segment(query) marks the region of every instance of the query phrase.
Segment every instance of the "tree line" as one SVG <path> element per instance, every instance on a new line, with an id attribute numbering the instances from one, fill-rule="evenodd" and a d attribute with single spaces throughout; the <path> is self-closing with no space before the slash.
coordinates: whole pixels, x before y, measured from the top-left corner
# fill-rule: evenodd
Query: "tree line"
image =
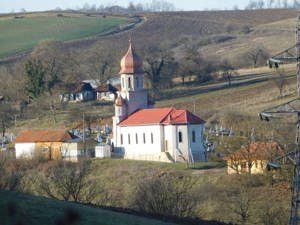
<path id="1" fill-rule="evenodd" d="M 291 0 L 293 1 L 285 0 L 250 0 L 246 7 L 244 8 L 247 10 L 263 9 L 268 8 L 299 8 L 300 4 L 300 2 L 297 0 Z"/>
<path id="2" fill-rule="evenodd" d="M 82 7 L 78 7 L 77 10 L 88 13 L 127 13 L 148 12 L 162 12 L 175 11 L 175 7 L 174 4 L 168 1 L 164 0 L 153 0 L 148 2 L 142 3 L 136 3 L 136 4 L 131 1 L 129 2 L 127 7 L 123 7 L 118 5 L 112 4 L 113 3 L 107 5 L 101 4 L 100 5 L 94 4 L 85 3 Z M 58 7 L 54 10 L 61 11 L 62 9 Z"/>

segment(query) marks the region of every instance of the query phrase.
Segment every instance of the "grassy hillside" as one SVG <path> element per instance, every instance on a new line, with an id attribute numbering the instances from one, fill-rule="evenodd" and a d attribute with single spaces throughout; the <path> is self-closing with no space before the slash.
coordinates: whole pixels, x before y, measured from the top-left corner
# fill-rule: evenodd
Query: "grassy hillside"
<path id="1" fill-rule="evenodd" d="M 89 173 L 85 175 L 88 181 L 92 181 L 94 185 L 90 186 L 86 181 L 80 196 L 80 200 L 84 202 L 86 200 L 92 204 L 118 208 L 118 212 L 124 212 L 119 209 L 129 209 L 160 216 L 166 219 L 170 215 L 184 218 L 188 217 L 197 219 L 169 220 L 165 222 L 130 214 L 120 213 L 93 207 L 45 198 L 26 195 L 20 193 L 0 191 L 0 218 L 1 224 L 18 224 L 21 219 L 25 225 L 31 225 L 72 224 L 70 223 L 55 223 L 60 219 L 65 218 L 65 214 L 79 216 L 79 225 L 100 224 L 98 225 L 131 224 L 142 225 L 161 224 L 170 225 L 175 223 L 169 221 L 176 221 L 180 224 L 215 225 L 238 224 L 239 218 L 238 212 L 240 205 L 240 197 L 246 195 L 251 198 L 249 220 L 249 224 L 265 224 L 258 222 L 265 217 L 265 212 L 269 212 L 270 208 L 277 213 L 281 211 L 280 215 L 271 214 L 287 222 L 289 203 L 289 188 L 284 178 L 287 174 L 284 168 L 280 174 L 276 172 L 276 178 L 271 182 L 270 177 L 266 174 L 262 176 L 226 176 L 224 167 L 213 170 L 200 170 L 196 168 L 215 168 L 220 165 L 209 163 L 198 163 L 195 168 L 186 169 L 184 164 L 172 164 L 116 159 L 95 159 L 91 161 Z M 68 181 L 73 178 L 56 162 L 51 161 L 38 164 L 32 162 L 35 166 L 29 165 L 26 161 L 25 175 L 20 186 L 20 190 L 40 196 L 48 196 L 41 185 L 44 181 L 49 186 L 55 198 L 62 199 L 60 194 L 63 190 L 49 179 L 49 169 L 65 174 L 65 180 Z M 143 208 L 142 204 L 151 208 Z M 92 191 L 93 198 L 89 196 Z M 77 170 L 78 166 L 73 168 Z"/>
<path id="2" fill-rule="evenodd" d="M 32 48 L 40 41 L 46 39 L 65 41 L 87 37 L 102 33 L 112 29 L 117 28 L 125 24 L 132 23 L 132 19 L 124 17 L 115 17 L 89 16 L 82 14 L 63 14 L 47 13 L 43 14 L 39 13 L 40 14 L 27 14 L 15 16 L 6 16 L 0 18 L 0 30 L 6 32 L 1 32 L 0 37 L 1 46 L 0 47 L 0 57 L 8 56 Z"/>
<path id="3" fill-rule="evenodd" d="M 75 224 L 84 225 L 120 225 L 118 224 L 126 225 L 130 225 L 134 224 L 139 225 L 171 225 L 175 223 L 162 222 L 157 220 L 126 214 L 119 213 L 87 206 L 60 201 L 46 198 L 36 197 L 19 193 L 0 191 L 0 218 L 1 224 L 14 224 L 13 222 L 19 224 L 42 225 L 63 224 L 58 222 L 67 218 L 71 221 L 79 221 Z M 75 223 L 67 223 L 71 225 Z M 24 223 L 20 223 L 21 220 Z"/>
<path id="4" fill-rule="evenodd" d="M 272 54 L 279 52 L 293 44 L 294 36 L 295 19 L 297 15 L 297 11 L 292 9 L 270 9 L 271 10 L 229 11 L 210 11 L 188 12 L 155 13 L 144 15 L 146 20 L 143 24 L 132 31 L 135 45 L 137 50 L 145 48 L 147 46 L 161 46 L 173 51 L 178 58 L 182 57 L 182 52 L 187 45 L 199 50 L 205 58 L 228 58 L 232 61 L 237 61 L 248 50 L 254 45 L 263 45 Z M 126 49 L 128 34 L 121 33 L 117 35 L 99 41 L 109 42 L 114 42 L 120 48 Z M 243 29 L 247 25 L 250 29 L 250 33 L 243 33 Z"/>

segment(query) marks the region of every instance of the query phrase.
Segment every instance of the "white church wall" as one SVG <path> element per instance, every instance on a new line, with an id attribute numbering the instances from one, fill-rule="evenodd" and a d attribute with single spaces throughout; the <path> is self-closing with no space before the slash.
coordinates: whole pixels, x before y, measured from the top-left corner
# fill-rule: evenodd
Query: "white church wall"
<path id="1" fill-rule="evenodd" d="M 205 159 L 205 151 L 203 143 L 203 134 L 204 124 L 198 124 L 194 125 L 189 125 L 189 126 L 188 130 L 190 139 L 189 146 L 193 155 L 195 161 L 204 161 Z M 194 131 L 194 135 L 193 133 Z"/>
<path id="2" fill-rule="evenodd" d="M 120 139 L 120 145 L 117 147 L 122 147 L 127 150 L 125 152 L 124 158 L 130 159 L 151 160 L 155 160 L 160 161 L 159 159 L 161 156 L 162 152 L 161 139 L 162 141 L 161 135 L 162 137 L 161 129 L 159 125 L 155 125 L 151 126 L 134 126 L 120 127 L 119 131 Z M 129 137 L 130 135 L 130 141 Z"/>
<path id="3" fill-rule="evenodd" d="M 177 149 L 178 150 L 177 153 L 182 155 L 187 161 L 188 157 L 188 152 L 189 142 L 188 129 L 187 125 L 177 125 L 176 127 L 175 125 L 176 133 L 177 140 L 176 141 L 178 142 Z"/>
<path id="4" fill-rule="evenodd" d="M 165 151 L 170 153 L 174 160 L 176 160 L 176 155 L 175 157 L 177 145 L 176 138 L 176 133 L 175 126 L 171 125 L 168 126 L 164 126 L 165 144 L 164 142 L 165 150 Z"/>

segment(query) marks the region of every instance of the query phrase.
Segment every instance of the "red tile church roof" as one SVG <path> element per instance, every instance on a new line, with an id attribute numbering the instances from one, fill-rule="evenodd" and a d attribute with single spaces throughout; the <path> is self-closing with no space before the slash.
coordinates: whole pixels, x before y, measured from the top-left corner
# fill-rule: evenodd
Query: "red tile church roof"
<path id="1" fill-rule="evenodd" d="M 156 108 L 152 109 L 143 109 L 139 110 L 132 114 L 124 120 L 119 123 L 119 126 L 132 126 L 141 125 L 139 126 L 146 125 L 156 125 L 161 124 L 168 125 L 191 124 L 202 124 L 206 122 L 194 114 L 193 114 L 187 110 L 178 110 L 174 108 Z"/>

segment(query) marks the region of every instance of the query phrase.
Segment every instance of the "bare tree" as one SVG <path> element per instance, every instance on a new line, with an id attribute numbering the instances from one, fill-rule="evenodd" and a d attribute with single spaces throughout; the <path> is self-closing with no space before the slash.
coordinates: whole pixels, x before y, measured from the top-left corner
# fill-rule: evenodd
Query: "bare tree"
<path id="1" fill-rule="evenodd" d="M 231 85 L 231 82 L 233 78 L 233 77 L 237 75 L 237 73 L 232 65 L 226 60 L 225 60 L 220 64 L 219 68 L 220 67 L 221 74 L 224 80 L 228 82 L 228 87 L 232 86 Z"/>
<path id="2" fill-rule="evenodd" d="M 170 85 L 170 83 L 174 74 L 174 70 L 177 68 L 176 63 L 173 57 L 172 58 L 172 53 L 162 49 L 156 46 L 150 46 L 145 50 L 144 65 L 144 71 L 146 75 L 146 76 L 150 82 L 153 90 L 157 91 L 162 87 L 166 85 Z"/>
<path id="3" fill-rule="evenodd" d="M 118 58 L 115 51 L 113 51 L 113 46 L 108 45 L 104 43 L 98 43 L 89 50 L 85 55 L 87 55 L 88 56 L 81 60 L 86 62 L 88 66 L 86 69 L 87 74 L 89 74 L 90 79 L 98 79 L 100 83 L 104 83 L 105 82 L 110 78 L 111 78 L 111 74 L 114 72 L 118 72 L 119 71 L 114 71 L 115 68 L 118 68 L 117 64 L 118 64 L 117 58 Z"/>
<path id="4" fill-rule="evenodd" d="M 77 202 L 80 201 L 81 195 L 87 183 L 87 176 L 89 172 L 89 161 L 81 161 L 77 163 L 62 161 L 50 161 L 43 169 L 39 179 L 39 185 L 41 192 L 45 194 L 50 197 L 59 199 L 70 200 Z"/>
<path id="5" fill-rule="evenodd" d="M 262 46 L 253 46 L 247 51 L 245 55 L 246 59 L 250 60 L 254 69 L 258 64 L 263 64 L 265 63 L 267 59 L 269 54 L 268 53 L 266 49 Z"/>
<path id="6" fill-rule="evenodd" d="M 12 124 L 15 118 L 14 116 L 16 115 L 16 110 L 12 108 L 11 104 L 9 103 L 0 103 L 0 117 L 1 137 L 3 141 L 6 133 L 6 129 L 10 127 Z"/>
<path id="7" fill-rule="evenodd" d="M 193 215 L 193 208 L 195 204 L 195 198 L 188 193 L 192 193 L 187 191 L 192 189 L 195 184 L 185 177 L 179 177 L 174 175 L 176 174 L 171 175 L 163 174 L 165 175 L 151 177 L 143 181 L 138 183 L 137 189 L 135 191 L 135 198 L 132 204 L 140 211 L 152 214 L 161 215 L 170 215 L 182 217 L 187 217 Z"/>

